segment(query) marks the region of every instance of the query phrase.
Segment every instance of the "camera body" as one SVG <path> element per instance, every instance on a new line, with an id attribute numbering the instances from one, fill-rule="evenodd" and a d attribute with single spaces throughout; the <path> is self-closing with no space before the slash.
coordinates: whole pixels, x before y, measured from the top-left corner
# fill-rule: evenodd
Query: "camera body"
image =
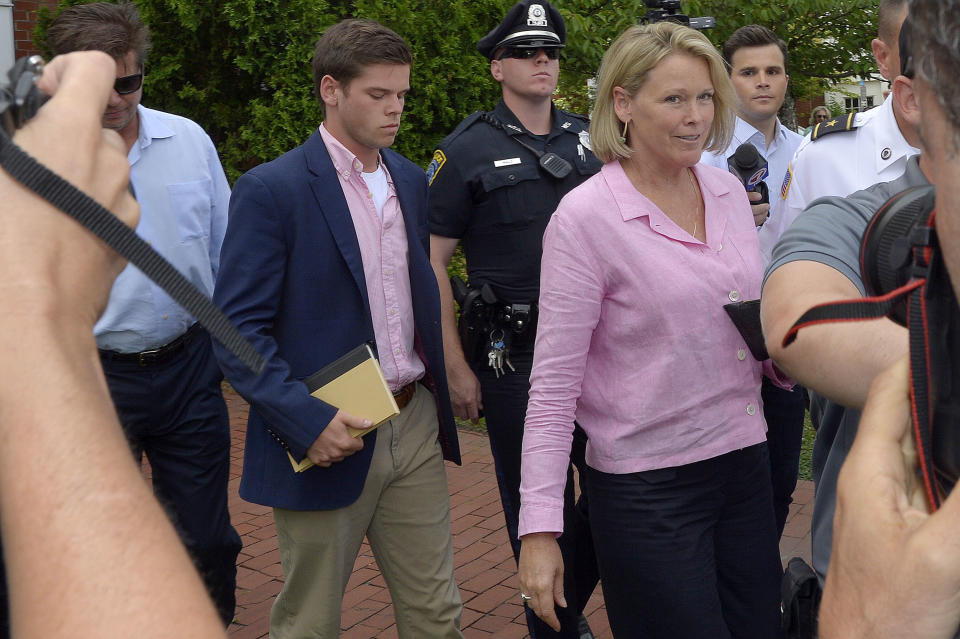
<path id="1" fill-rule="evenodd" d="M 918 421 L 917 403 L 925 402 L 929 417 L 928 445 L 933 467 L 929 477 L 935 480 L 937 492 L 946 496 L 960 477 L 960 343 L 960 310 L 942 258 L 935 227 L 935 192 L 933 186 L 920 186 L 903 191 L 889 200 L 872 219 L 862 239 L 860 259 L 861 272 L 868 296 L 885 296 L 919 278 L 925 279 L 925 285 L 893 306 L 888 315 L 890 319 L 910 329 L 912 401 L 915 407 L 913 418 Z M 927 392 L 918 392 L 917 382 L 926 379 Z M 923 433 L 919 433 L 918 450 L 923 455 Z"/>
<path id="2" fill-rule="evenodd" d="M 0 87 L 0 125 L 7 134 L 12 137 L 15 131 L 35 115 L 37 111 L 49 97 L 38 89 L 35 83 L 36 78 L 42 75 L 44 63 L 41 57 L 37 55 L 18 59 L 14 65 L 8 72 L 8 83 Z"/>
<path id="3" fill-rule="evenodd" d="M 643 0 L 648 9 L 645 15 L 641 20 L 642 23 L 653 23 L 665 21 L 672 21 L 694 29 L 701 30 L 714 27 L 716 22 L 715 18 L 710 16 L 692 17 L 680 13 L 681 5 L 681 0 Z"/>

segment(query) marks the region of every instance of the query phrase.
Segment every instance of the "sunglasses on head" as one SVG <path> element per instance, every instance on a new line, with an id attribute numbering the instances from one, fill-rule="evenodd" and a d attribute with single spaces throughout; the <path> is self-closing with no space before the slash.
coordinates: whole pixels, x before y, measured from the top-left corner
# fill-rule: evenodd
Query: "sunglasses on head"
<path id="1" fill-rule="evenodd" d="M 141 87 L 143 78 L 143 72 L 115 79 L 114 89 L 118 94 L 123 95 L 132 93 L 136 91 Z"/>
<path id="2" fill-rule="evenodd" d="M 546 54 L 547 58 L 553 60 L 558 58 L 561 50 L 557 47 L 530 48 L 510 47 L 505 47 L 497 59 L 501 60 L 505 58 L 528 59 L 536 57 L 541 50 Z"/>

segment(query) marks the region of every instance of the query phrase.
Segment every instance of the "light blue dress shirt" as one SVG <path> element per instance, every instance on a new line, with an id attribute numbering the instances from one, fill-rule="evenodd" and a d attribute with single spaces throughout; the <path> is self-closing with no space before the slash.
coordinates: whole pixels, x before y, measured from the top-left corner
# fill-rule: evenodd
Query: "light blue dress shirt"
<path id="1" fill-rule="evenodd" d="M 768 148 L 764 134 L 738 116 L 732 141 L 728 148 L 722 153 L 703 152 L 701 162 L 728 171 L 728 158 L 732 156 L 740 145 L 749 141 L 768 162 L 769 176 L 765 181 L 769 190 L 770 212 L 768 220 L 758 231 L 758 236 L 764 267 L 769 264 L 773 249 L 785 227 L 770 223 L 780 214 L 783 203 L 780 192 L 790 162 L 803 137 L 785 127 L 777 119 L 775 135 Z"/>
<path id="2" fill-rule="evenodd" d="M 216 150 L 208 135 L 195 123 L 186 118 L 146 108 L 141 105 L 139 109 L 139 137 L 128 153 L 132 185 L 142 211 L 136 233 L 150 244 L 204 293 L 212 294 L 218 268 L 220 250 L 226 228 L 230 190 Z M 162 346 L 183 334 L 196 320 L 135 267 L 128 264 L 114 283 L 106 310 L 94 329 L 99 348 L 123 352 L 137 352 Z"/>

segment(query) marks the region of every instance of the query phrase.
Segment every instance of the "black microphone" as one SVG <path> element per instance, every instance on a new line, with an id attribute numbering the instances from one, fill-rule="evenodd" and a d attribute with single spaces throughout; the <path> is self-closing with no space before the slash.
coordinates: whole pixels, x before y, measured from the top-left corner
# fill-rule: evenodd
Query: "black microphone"
<path id="1" fill-rule="evenodd" d="M 751 204 L 769 203 L 769 194 L 767 185 L 764 181 L 769 175 L 768 163 L 760 154 L 754 145 L 747 143 L 740 145 L 728 160 L 728 168 L 730 172 L 737 176 L 748 192 L 759 192 L 762 198 L 758 201 L 751 201 Z"/>

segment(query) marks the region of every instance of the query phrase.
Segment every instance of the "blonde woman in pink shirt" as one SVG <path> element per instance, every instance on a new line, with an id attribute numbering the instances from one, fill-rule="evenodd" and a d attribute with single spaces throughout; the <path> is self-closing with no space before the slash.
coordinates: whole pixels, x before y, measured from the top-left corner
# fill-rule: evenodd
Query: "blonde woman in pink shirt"
<path id="1" fill-rule="evenodd" d="M 762 269 L 756 230 L 744 187 L 729 173 L 698 163 L 702 151 L 727 148 L 732 132 L 734 95 L 721 57 L 704 35 L 671 22 L 629 28 L 607 51 L 599 73 L 598 95 L 590 130 L 594 153 L 606 163 L 600 172 L 563 198 L 544 235 L 539 322 L 523 446 L 520 526 L 522 596 L 543 620 L 557 628 L 554 605 L 562 605 L 562 560 L 555 539 L 563 530 L 562 507 L 566 465 L 575 418 L 588 434 L 587 472 L 583 478 L 610 626 L 616 638 L 774 638 L 778 635 L 780 563 L 774 519 L 760 390 L 764 373 L 786 387 L 768 362 L 757 362 L 723 308 L 724 304 L 760 297 Z"/>

